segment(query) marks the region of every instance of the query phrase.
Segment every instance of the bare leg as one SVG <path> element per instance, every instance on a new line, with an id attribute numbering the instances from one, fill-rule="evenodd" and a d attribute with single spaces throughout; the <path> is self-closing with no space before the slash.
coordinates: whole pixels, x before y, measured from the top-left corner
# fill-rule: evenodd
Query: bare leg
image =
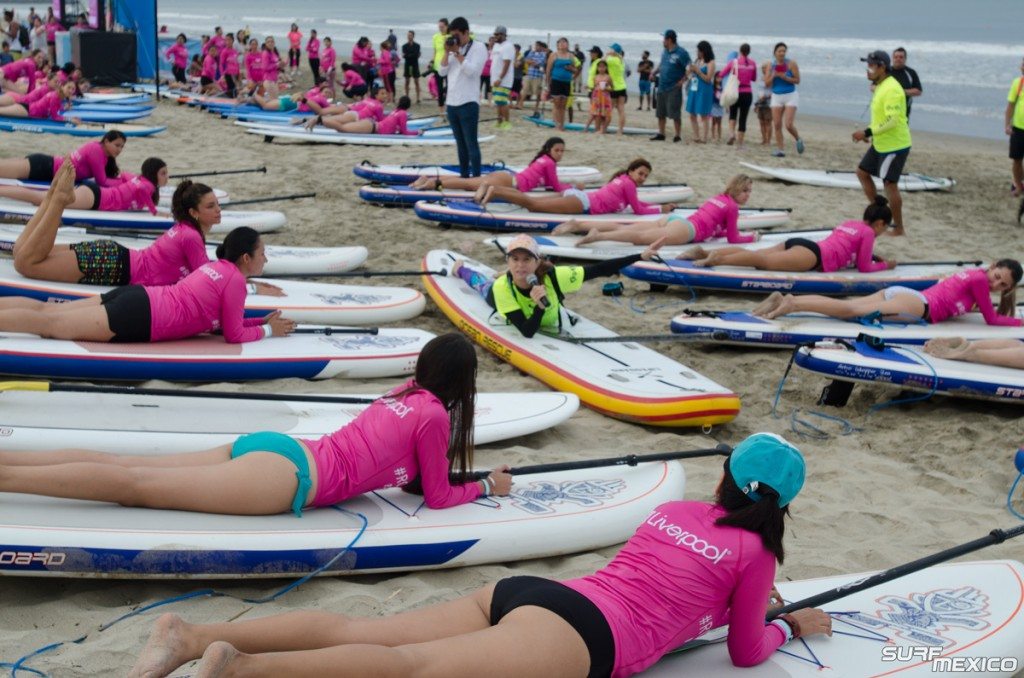
<path id="1" fill-rule="evenodd" d="M 55 241 L 66 205 L 73 204 L 76 198 L 74 186 L 75 171 L 71 162 L 65 162 L 61 167 L 40 207 L 15 243 L 13 250 L 15 270 L 27 278 L 76 283 L 83 277 L 78 265 L 77 257 L 68 246 L 55 246 Z"/>
<path id="2" fill-rule="evenodd" d="M 1020 160 L 1013 160 L 1011 165 L 1012 177 L 1015 193 L 1018 195 L 1024 193 L 1024 161 Z M 0 165 L 0 176 L 6 176 L 2 174 L 2 165 Z"/>
<path id="3" fill-rule="evenodd" d="M 801 312 L 815 312 L 841 319 L 851 319 L 877 312 L 888 317 L 902 317 L 919 319 L 923 316 L 924 308 L 923 302 L 916 295 L 906 294 L 896 294 L 889 300 L 884 299 L 884 290 L 864 297 L 849 299 L 837 299 L 816 295 L 804 295 L 800 296 L 786 295 L 776 309 L 763 316 L 767 318 L 773 318 L 790 313 Z"/>
<path id="4" fill-rule="evenodd" d="M 374 121 L 369 119 L 359 120 L 346 122 L 338 120 L 350 114 L 345 114 L 342 116 L 332 117 L 323 120 L 323 124 L 328 127 L 344 133 L 367 134 L 373 134 Z"/>
<path id="5" fill-rule="evenodd" d="M 866 171 L 859 167 L 856 169 L 856 175 L 861 184 L 863 190 L 869 204 L 873 203 L 877 195 L 877 191 L 873 176 Z"/>
<path id="6" fill-rule="evenodd" d="M 899 188 L 898 183 L 886 181 L 884 184 L 884 189 L 892 212 L 894 225 L 893 232 L 893 236 L 901 236 L 905 235 L 905 229 L 902 217 L 902 200 Z"/>
<path id="7" fill-rule="evenodd" d="M 783 296 L 781 292 L 773 291 L 766 299 L 757 305 L 755 307 L 751 312 L 753 316 L 763 317 L 767 314 L 773 311 L 780 305 L 783 300 Z"/>
<path id="8" fill-rule="evenodd" d="M 604 233 L 632 227 L 638 227 L 663 226 L 667 220 L 665 216 L 658 220 L 650 222 L 620 221 L 606 221 L 570 219 L 555 227 L 551 233 L 560 234 L 581 233 L 586 234 L 595 230 Z"/>
<path id="9" fill-rule="evenodd" d="M 783 128 L 782 118 L 783 118 L 783 107 L 771 107 L 772 121 L 777 149 L 779 151 L 784 151 Z"/>
<path id="10" fill-rule="evenodd" d="M 221 463 L 229 461 L 231 445 L 223 445 L 211 449 L 197 452 L 160 455 L 121 455 L 99 451 L 73 448 L 41 451 L 0 451 L 0 466 L 48 466 L 73 463 L 83 463 L 104 464 L 128 468 L 145 466 L 152 467 L 163 467 L 202 466 Z"/>
<path id="11" fill-rule="evenodd" d="M 0 116 L 6 117 L 25 118 L 29 117 L 25 109 L 20 104 L 11 104 L 13 105 L 0 106 Z M 5 89 L 11 89 L 18 91 L 19 86 L 15 85 L 10 85 Z"/>
<path id="12" fill-rule="evenodd" d="M 694 262 L 700 266 L 742 266 L 755 268 L 759 270 L 784 271 L 792 271 L 797 272 L 814 270 L 817 263 L 814 253 L 805 247 L 795 246 L 787 250 L 782 243 L 771 248 L 760 250 L 748 250 L 736 247 L 723 248 L 710 251 L 707 258 Z"/>
<path id="13" fill-rule="evenodd" d="M 946 339 L 932 339 L 925 344 L 924 350 L 931 355 L 940 358 L 980 363 L 1020 369 L 1024 369 L 1024 343 L 1015 339 L 999 339 L 968 341 L 962 338 L 950 338 Z"/>
<path id="14" fill-rule="evenodd" d="M 515 183 L 514 176 L 510 172 L 496 171 L 477 177 L 464 178 L 460 177 L 438 177 L 424 176 L 419 178 L 409 186 L 413 188 L 422 190 L 427 189 L 433 189 L 439 181 L 442 188 L 462 190 L 475 190 L 482 186 L 503 186 L 513 188 Z"/>
<path id="15" fill-rule="evenodd" d="M 795 116 L 798 109 L 792 106 L 788 106 L 784 108 L 784 122 L 786 129 L 795 140 L 799 140 L 800 138 L 799 134 L 795 126 Z"/>
<path id="16" fill-rule="evenodd" d="M 27 158 L 8 158 L 4 159 L 0 159 L 0 178 L 23 180 L 29 178 L 30 168 L 29 162 Z"/>
<path id="17" fill-rule="evenodd" d="M 658 222 L 646 223 L 642 222 L 634 225 L 626 225 L 616 229 L 602 231 L 598 229 L 593 229 L 578 242 L 577 246 L 600 240 L 630 243 L 636 245 L 650 245 L 661 238 L 665 238 L 664 245 L 675 246 L 686 244 L 692 241 L 694 232 L 688 221 L 683 224 L 674 220 L 669 226 L 661 226 Z"/>
<path id="18" fill-rule="evenodd" d="M 512 188 L 498 186 L 488 187 L 488 193 L 483 204 L 492 199 L 500 199 L 523 207 L 532 212 L 542 212 L 562 214 L 583 214 L 583 205 L 578 198 L 571 196 L 534 197 Z"/>
<path id="19" fill-rule="evenodd" d="M 0 331 L 31 333 L 47 338 L 71 340 L 107 342 L 113 338 L 114 334 L 110 329 L 107 314 L 100 304 L 99 296 L 61 304 L 43 304 L 39 309 L 8 309 L 0 318 Z"/>
<path id="20" fill-rule="evenodd" d="M 30 203 L 39 206 L 42 202 L 45 196 L 44 192 L 32 189 L 15 186 L 0 186 L 0 197 L 3 197 Z M 85 186 L 81 186 L 75 189 L 75 201 L 65 207 L 75 209 L 91 209 L 94 202 L 94 195 L 90 188 Z"/>
<path id="21" fill-rule="evenodd" d="M 693 136 L 694 141 L 700 143 L 700 135 L 697 116 L 694 114 L 690 114 L 689 118 L 690 118 L 691 125 Z"/>

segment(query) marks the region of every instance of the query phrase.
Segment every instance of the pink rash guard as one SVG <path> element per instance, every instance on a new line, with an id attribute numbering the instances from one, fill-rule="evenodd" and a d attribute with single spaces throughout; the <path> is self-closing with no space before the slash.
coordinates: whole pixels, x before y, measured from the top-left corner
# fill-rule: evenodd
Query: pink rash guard
<path id="1" fill-rule="evenodd" d="M 5 94 L 11 97 L 18 103 L 28 106 L 46 96 L 51 90 L 46 86 L 41 86 L 25 94 L 21 94 L 14 92 L 5 92 Z"/>
<path id="2" fill-rule="evenodd" d="M 384 113 L 383 104 L 375 98 L 369 97 L 351 105 L 348 109 L 356 112 L 359 120 L 366 119 L 372 119 L 379 122 L 385 118 Z M 346 75 L 353 72 L 347 70 Z"/>
<path id="3" fill-rule="evenodd" d="M 219 66 L 219 58 L 209 53 L 207 53 L 203 60 L 201 76 L 212 80 L 216 80 Z"/>
<path id="4" fill-rule="evenodd" d="M 765 623 L 768 601 L 775 574 L 775 556 L 765 549 L 758 534 L 738 528 L 714 525 L 714 521 L 726 513 L 722 507 L 700 502 L 676 501 L 657 506 L 608 565 L 591 576 L 561 582 L 587 597 L 602 611 L 615 640 L 615 662 L 612 676 L 618 678 L 638 673 L 657 662 L 661 656 L 714 627 L 729 623 L 728 651 L 735 666 L 753 666 L 763 661 L 785 642 L 786 635 L 777 625 Z"/>
<path id="5" fill-rule="evenodd" d="M 140 250 L 129 249 L 129 258 L 130 284 L 153 286 L 172 285 L 182 280 L 203 265 L 210 263 L 203 238 L 193 226 L 178 222 L 164 233 L 150 246 Z"/>
<path id="6" fill-rule="evenodd" d="M 858 271 L 865 273 L 886 270 L 887 264 L 883 261 L 874 262 L 872 259 L 875 236 L 872 228 L 862 221 L 848 221 L 836 227 L 828 237 L 817 244 L 821 252 L 822 272 L 832 272 L 849 267 L 856 263 Z"/>
<path id="7" fill-rule="evenodd" d="M 40 119 L 50 119 L 56 121 L 63 122 L 65 119 L 62 114 L 64 104 L 59 91 L 50 91 L 34 102 L 28 105 L 29 118 Z"/>
<path id="8" fill-rule="evenodd" d="M 263 55 L 259 52 L 245 52 L 244 61 L 247 77 L 251 82 L 260 82 L 263 78 Z"/>
<path id="9" fill-rule="evenodd" d="M 265 81 L 274 82 L 278 82 L 280 59 L 278 55 L 272 51 L 268 50 L 263 50 L 262 75 Z"/>
<path id="10" fill-rule="evenodd" d="M 320 68 L 321 74 L 325 74 L 336 68 L 336 50 L 332 47 L 323 49 L 321 57 Z"/>
<path id="11" fill-rule="evenodd" d="M 364 65 L 370 68 L 374 66 L 376 60 L 375 57 L 375 53 L 372 47 L 361 48 L 357 46 L 353 46 L 351 55 L 352 57 L 352 65 L 357 66 Z"/>
<path id="12" fill-rule="evenodd" d="M 306 48 L 307 53 L 309 59 L 315 59 L 319 58 L 320 48 L 320 40 L 317 38 L 313 38 L 311 37 L 307 43 Z"/>
<path id="13" fill-rule="evenodd" d="M 409 130 L 407 127 L 408 114 L 406 110 L 400 109 L 396 109 L 379 122 L 377 126 L 376 133 L 380 135 L 388 135 L 397 134 L 415 136 L 419 134 L 417 130 Z"/>
<path id="14" fill-rule="evenodd" d="M 693 242 L 702 242 L 712 238 L 725 236 L 728 242 L 733 244 L 754 242 L 755 238 L 754 234 L 740 235 L 738 228 L 739 207 L 733 197 L 723 193 L 704 202 L 695 213 L 686 219 L 692 224 L 694 231 Z"/>
<path id="15" fill-rule="evenodd" d="M 139 211 L 147 208 L 151 214 L 156 215 L 158 211 L 153 201 L 154 185 L 141 176 L 132 176 L 130 179 L 119 184 L 100 189 L 100 201 L 96 209 L 100 211 Z"/>
<path id="16" fill-rule="evenodd" d="M 738 79 L 738 93 L 752 93 L 751 83 L 756 80 L 757 72 L 757 65 L 755 61 L 741 55 L 738 59 L 730 60 L 721 71 L 717 74 L 723 78 L 731 74 L 735 63 Z"/>
<path id="17" fill-rule="evenodd" d="M 949 318 L 959 316 L 971 311 L 976 306 L 988 325 L 1007 326 L 1022 326 L 1021 318 L 1010 317 L 997 314 L 992 304 L 986 270 L 978 268 L 957 273 L 922 291 L 928 302 L 929 322 L 937 323 Z"/>
<path id="18" fill-rule="evenodd" d="M 640 201 L 637 194 L 637 186 L 629 176 L 623 173 L 601 188 L 587 193 L 590 201 L 590 215 L 617 213 L 623 211 L 628 205 L 636 215 L 661 213 L 661 207 Z"/>
<path id="19" fill-rule="evenodd" d="M 108 187 L 122 182 L 121 177 L 110 178 L 106 174 L 106 165 L 108 157 L 104 150 L 101 142 L 88 142 L 72 152 L 71 159 L 76 171 L 76 183 L 88 179 L 93 179 L 99 187 Z M 65 158 L 60 156 L 54 156 L 53 165 L 53 172 L 55 177 Z"/>
<path id="20" fill-rule="evenodd" d="M 303 96 L 307 99 L 317 103 L 320 107 L 325 108 L 329 106 L 330 102 L 319 87 L 314 87 L 306 92 Z M 298 111 L 305 112 L 309 112 L 312 110 L 307 103 L 300 102 L 297 108 Z"/>
<path id="21" fill-rule="evenodd" d="M 176 43 L 165 51 L 165 56 L 168 60 L 173 62 L 174 66 L 183 69 L 187 68 L 189 54 L 187 48 L 183 45 Z"/>
<path id="22" fill-rule="evenodd" d="M 417 477 L 421 478 L 425 503 L 429 508 L 438 509 L 467 503 L 479 497 L 480 488 L 476 482 L 453 486 L 449 483 L 447 451 L 450 438 L 450 416 L 437 397 L 426 390 L 418 389 L 397 398 L 392 396 L 416 385 L 410 380 L 374 402 L 353 421 L 332 434 L 316 439 L 299 440 L 309 449 L 315 462 L 318 476 L 318 485 L 313 506 L 327 506 L 369 491 L 407 484 Z"/>
<path id="23" fill-rule="evenodd" d="M 360 74 L 353 69 L 345 71 L 342 77 L 342 83 L 343 89 L 350 89 L 354 87 L 366 84 L 365 80 L 360 76 Z"/>
<path id="24" fill-rule="evenodd" d="M 17 81 L 20 77 L 24 77 L 28 79 L 28 91 L 32 91 L 35 87 L 36 83 L 35 75 L 37 68 L 34 60 L 30 57 L 25 57 L 0 68 L 5 79 L 12 82 Z"/>
<path id="25" fill-rule="evenodd" d="M 246 280 L 233 262 L 219 260 L 201 266 L 176 285 L 145 287 L 151 306 L 151 342 L 166 341 L 194 336 L 208 331 L 220 329 L 227 343 L 242 343 L 256 341 L 264 337 L 261 318 L 243 318 L 246 293 Z"/>
<path id="26" fill-rule="evenodd" d="M 238 60 L 238 52 L 232 48 L 225 47 L 220 53 L 220 66 L 222 74 L 227 75 L 238 76 L 240 72 Z"/>
<path id="27" fill-rule="evenodd" d="M 522 192 L 529 192 L 540 186 L 544 186 L 554 191 L 561 192 L 574 187 L 569 184 L 563 184 L 558 180 L 556 163 L 549 155 L 543 154 L 532 162 L 520 172 L 515 175 L 515 187 Z"/>

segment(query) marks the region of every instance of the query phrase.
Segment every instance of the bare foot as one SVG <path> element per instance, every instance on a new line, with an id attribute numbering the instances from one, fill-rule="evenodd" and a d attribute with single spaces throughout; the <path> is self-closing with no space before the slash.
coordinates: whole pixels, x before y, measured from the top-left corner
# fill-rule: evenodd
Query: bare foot
<path id="1" fill-rule="evenodd" d="M 52 198 L 65 205 L 71 205 L 75 200 L 75 185 L 76 171 L 70 156 L 66 156 L 51 185 L 55 189 Z"/>
<path id="2" fill-rule="evenodd" d="M 162 678 L 193 658 L 188 651 L 186 640 L 186 623 L 175 614 L 164 614 L 155 622 L 149 638 L 138 659 L 128 675 L 131 678 Z"/>
<path id="3" fill-rule="evenodd" d="M 760 316 L 769 319 L 773 319 L 782 315 L 785 315 L 794 310 L 795 302 L 793 295 L 788 294 L 783 297 L 775 308 L 764 313 Z"/>
<path id="4" fill-rule="evenodd" d="M 924 348 L 925 352 L 935 357 L 947 359 L 956 359 L 966 351 L 970 345 L 969 341 L 961 337 L 950 337 L 948 338 L 938 338 L 932 339 L 926 342 Z"/>
<path id="5" fill-rule="evenodd" d="M 410 188 L 418 190 L 424 190 L 433 187 L 434 182 L 434 178 L 429 176 L 421 176 L 409 185 Z"/>
<path id="6" fill-rule="evenodd" d="M 756 306 L 751 312 L 754 315 L 760 317 L 766 313 L 776 308 L 781 302 L 783 297 L 782 292 L 774 291 L 764 300 Z"/>
<path id="7" fill-rule="evenodd" d="M 578 247 L 597 241 L 601 239 L 601 232 L 598 228 L 593 228 L 584 235 L 579 241 L 574 244 Z"/>
<path id="8" fill-rule="evenodd" d="M 474 196 L 474 201 L 478 203 L 482 207 L 486 207 L 493 197 L 494 187 L 485 185 L 478 188 Z"/>
<path id="9" fill-rule="evenodd" d="M 705 259 L 709 256 L 709 252 L 700 246 L 696 246 L 691 248 L 677 256 L 678 259 L 685 260 L 701 260 Z"/>
<path id="10" fill-rule="evenodd" d="M 905 230 L 902 225 L 896 225 L 890 230 L 890 235 L 894 237 L 905 236 Z"/>
<path id="11" fill-rule="evenodd" d="M 561 235 L 577 233 L 582 230 L 579 220 L 575 219 L 570 219 L 557 225 L 552 231 L 552 235 Z"/>
<path id="12" fill-rule="evenodd" d="M 711 267 L 719 264 L 722 255 L 717 250 L 713 250 L 706 253 L 706 256 L 702 258 L 694 260 L 694 265 L 701 267 Z"/>
<path id="13" fill-rule="evenodd" d="M 231 663 L 244 656 L 230 644 L 224 641 L 217 641 L 208 646 L 197 669 L 195 678 L 216 678 L 225 674 L 226 670 Z"/>

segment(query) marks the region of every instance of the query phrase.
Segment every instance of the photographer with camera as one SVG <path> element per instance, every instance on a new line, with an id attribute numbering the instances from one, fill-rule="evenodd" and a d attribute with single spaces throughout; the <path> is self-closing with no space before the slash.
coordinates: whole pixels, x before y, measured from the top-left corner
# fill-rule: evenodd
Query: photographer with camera
<path id="1" fill-rule="evenodd" d="M 447 76 L 447 117 L 456 141 L 461 177 L 480 176 L 481 155 L 478 143 L 479 105 L 479 90 L 480 76 L 487 58 L 487 48 L 471 39 L 468 21 L 463 17 L 457 17 L 449 24 L 449 36 L 445 42 L 445 51 L 438 70 L 440 76 Z"/>

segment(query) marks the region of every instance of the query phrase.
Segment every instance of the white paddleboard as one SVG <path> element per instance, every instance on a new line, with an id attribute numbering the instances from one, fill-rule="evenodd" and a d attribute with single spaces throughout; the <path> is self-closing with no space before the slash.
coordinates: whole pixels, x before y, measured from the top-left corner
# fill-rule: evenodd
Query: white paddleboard
<path id="1" fill-rule="evenodd" d="M 854 340 L 861 332 L 880 337 L 890 344 L 920 345 L 933 338 L 944 337 L 964 337 L 969 339 L 1008 338 L 1024 340 L 1024 327 L 988 326 L 979 312 L 970 313 L 935 324 L 902 324 L 893 322 L 866 325 L 855 321 L 845 321 L 811 313 L 791 314 L 771 320 L 757 317 L 745 311 L 705 311 L 692 314 L 681 314 L 671 320 L 672 332 L 714 335 L 714 341 L 736 344 L 757 344 L 766 347 L 789 348 L 799 344 L 836 339 Z"/>
<path id="2" fill-rule="evenodd" d="M 991 400 L 1024 404 L 1024 370 L 934 357 L 919 349 L 905 346 L 889 346 L 875 348 L 857 340 L 851 343 L 821 342 L 812 347 L 801 347 L 795 355 L 795 364 L 804 369 L 839 380 L 891 386 L 906 390 L 957 397 Z"/>
<path id="3" fill-rule="evenodd" d="M 264 275 L 273 276 L 329 274 L 349 271 L 365 263 L 368 256 L 367 248 L 361 246 L 343 247 L 299 247 L 267 245 L 265 250 L 268 261 L 264 270 Z M 55 244 L 68 245 L 79 242 L 97 240 L 112 240 L 130 249 L 143 249 L 152 245 L 157 236 L 143 236 L 135 237 L 100 234 L 75 227 L 63 227 L 58 230 Z M 0 224 L 0 251 L 11 252 L 15 242 L 23 230 L 24 226 Z M 216 243 L 207 241 L 207 255 L 212 260 L 216 259 Z"/>
<path id="4" fill-rule="evenodd" d="M 543 256 L 582 260 L 599 261 L 643 253 L 647 246 L 638 246 L 626 243 L 609 241 L 596 241 L 579 246 L 582 235 L 541 235 L 534 235 Z M 725 247 L 741 247 L 748 250 L 757 250 L 772 247 L 793 237 L 801 237 L 817 242 L 827 237 L 833 232 L 829 229 L 812 230 L 765 232 L 757 242 L 730 245 L 724 237 L 697 243 L 664 246 L 658 251 L 661 257 L 667 259 L 675 259 L 699 245 L 708 251 Z M 514 236 L 487 237 L 483 241 L 496 247 L 503 253 L 507 251 L 507 246 Z"/>
<path id="5" fill-rule="evenodd" d="M 640 344 L 627 342 L 572 343 L 566 339 L 573 337 L 599 338 L 616 337 L 615 333 L 573 312 L 574 324 L 565 319 L 560 337 L 539 334 L 527 339 L 516 328 L 497 317 L 482 297 L 458 277 L 424 276 L 427 292 L 449 319 L 475 341 L 505 360 L 557 390 L 575 393 L 584 404 L 608 416 L 655 426 L 703 426 L 731 421 L 739 411 L 739 399 L 735 394 L 692 369 Z M 433 250 L 423 259 L 423 270 L 450 270 L 454 255 L 444 250 Z M 493 275 L 496 271 L 479 262 L 464 258 L 467 265 L 486 275 Z"/>
<path id="6" fill-rule="evenodd" d="M 739 164 L 753 171 L 790 183 L 803 184 L 814 186 L 853 189 L 861 190 L 862 186 L 854 171 L 793 169 L 777 167 L 767 167 L 744 162 Z M 957 182 L 951 178 L 935 177 L 913 173 L 901 175 L 899 190 L 908 192 L 920 191 L 951 190 Z M 882 179 L 874 177 L 875 188 L 881 191 L 884 187 Z"/>
<path id="7" fill-rule="evenodd" d="M 442 188 L 437 190 L 419 190 L 404 186 L 386 185 L 388 186 L 368 185 L 360 188 L 358 197 L 368 202 L 385 205 L 401 205 L 409 207 L 419 200 L 433 201 L 464 200 L 472 200 L 476 191 L 469 190 Z M 683 202 L 691 198 L 694 193 L 693 189 L 685 184 L 673 185 L 646 185 L 638 188 L 638 199 L 648 203 L 658 204 Z M 539 195 L 556 195 L 550 190 L 537 190 L 530 192 Z"/>
<path id="8" fill-rule="evenodd" d="M 952 563 L 934 566 L 840 599 L 823 607 L 833 617 L 833 635 L 798 639 L 783 646 L 760 665 L 739 669 L 732 664 L 723 638 L 715 643 L 669 655 L 640 675 L 646 678 L 740 675 L 752 678 L 859 676 L 931 676 L 974 671 L 989 676 L 1011 676 L 1024 667 L 1024 565 L 1011 559 Z M 788 603 L 857 581 L 871 573 L 864 573 L 798 581 L 779 581 L 776 586 Z M 712 638 L 723 634 L 713 631 Z"/>
<path id="9" fill-rule="evenodd" d="M 231 578 L 300 577 L 324 565 L 354 543 L 323 575 L 357 574 L 432 569 L 509 562 L 592 550 L 624 542 L 655 505 L 682 497 L 686 478 L 679 463 L 658 463 L 628 467 L 620 466 L 519 476 L 510 496 L 489 498 L 435 511 L 424 506 L 422 497 L 393 488 L 356 497 L 339 505 L 345 513 L 328 507 L 306 510 L 300 519 L 289 513 L 271 516 L 231 516 L 120 507 L 112 504 L 7 494 L 0 495 L 4 509 L 0 516 L 0 575 L 123 578 Z"/>
<path id="10" fill-rule="evenodd" d="M 238 436 L 259 431 L 275 431 L 299 438 L 315 438 L 332 433 L 357 417 L 369 404 L 311 402 L 298 399 L 290 401 L 269 401 L 246 399 L 244 391 L 231 398 L 209 398 L 177 396 L 0 390 L 0 450 L 43 450 L 67 447 L 94 449 L 120 454 L 164 454 L 200 450 L 234 442 Z M 474 443 L 484 444 L 530 434 L 561 424 L 575 413 L 580 402 L 574 394 L 553 392 L 529 393 L 477 393 L 474 423 Z M 329 397 L 371 399 L 381 394 L 314 394 Z"/>
<path id="11" fill-rule="evenodd" d="M 456 165 L 407 164 L 403 165 L 378 165 L 365 160 L 353 168 L 353 172 L 358 176 L 373 182 L 391 184 L 406 184 L 411 183 L 421 176 L 442 177 L 460 177 L 460 168 Z M 560 182 L 567 183 L 599 183 L 603 180 L 601 172 L 597 168 L 557 165 L 557 175 Z M 526 166 L 507 166 L 501 162 L 493 164 L 485 164 L 480 168 L 483 174 L 495 171 L 521 172 Z"/>
<path id="12" fill-rule="evenodd" d="M 0 374 L 25 377 L 139 381 L 158 379 L 180 382 L 236 381 L 293 377 L 310 379 L 391 377 L 413 373 L 420 349 L 435 336 L 420 329 L 379 329 L 379 334 L 295 334 L 285 337 L 272 337 L 249 343 L 230 344 L 218 335 L 202 335 L 181 340 L 152 343 L 109 343 L 47 339 L 31 335 L 0 332 Z"/>
<path id="13" fill-rule="evenodd" d="M 275 310 L 281 310 L 284 317 L 300 322 L 330 325 L 371 325 L 411 319 L 419 315 L 425 309 L 425 297 L 413 288 L 357 286 L 275 279 L 263 281 L 283 289 L 285 296 L 247 295 L 245 308 L 248 316 L 262 317 Z M 0 296 L 26 296 L 45 301 L 59 301 L 101 295 L 112 287 L 34 280 L 23 277 L 14 270 L 13 260 L 0 258 Z"/>
<path id="14" fill-rule="evenodd" d="M 454 146 L 456 142 L 452 135 L 419 135 L 415 136 L 395 134 L 367 134 L 339 133 L 329 134 L 316 131 L 309 131 L 299 128 L 285 129 L 275 126 L 267 127 L 250 127 L 245 130 L 251 134 L 262 135 L 265 141 L 276 139 L 296 140 L 314 143 L 321 143 L 378 146 Z M 478 142 L 488 142 L 494 139 L 495 135 L 478 136 Z"/>
<path id="15" fill-rule="evenodd" d="M 113 212 L 94 210 L 65 209 L 62 215 L 62 224 L 66 226 L 74 226 L 137 231 L 168 230 L 175 222 L 169 212 L 161 211 L 155 216 L 146 211 L 128 212 Z M 286 221 L 284 213 L 274 211 L 239 211 L 223 210 L 221 214 L 221 222 L 213 227 L 211 232 L 225 234 L 240 226 L 248 226 L 260 232 L 275 231 L 284 226 Z M 27 223 L 36 212 L 37 206 L 17 200 L 0 199 L 0 221 L 12 223 Z"/>

